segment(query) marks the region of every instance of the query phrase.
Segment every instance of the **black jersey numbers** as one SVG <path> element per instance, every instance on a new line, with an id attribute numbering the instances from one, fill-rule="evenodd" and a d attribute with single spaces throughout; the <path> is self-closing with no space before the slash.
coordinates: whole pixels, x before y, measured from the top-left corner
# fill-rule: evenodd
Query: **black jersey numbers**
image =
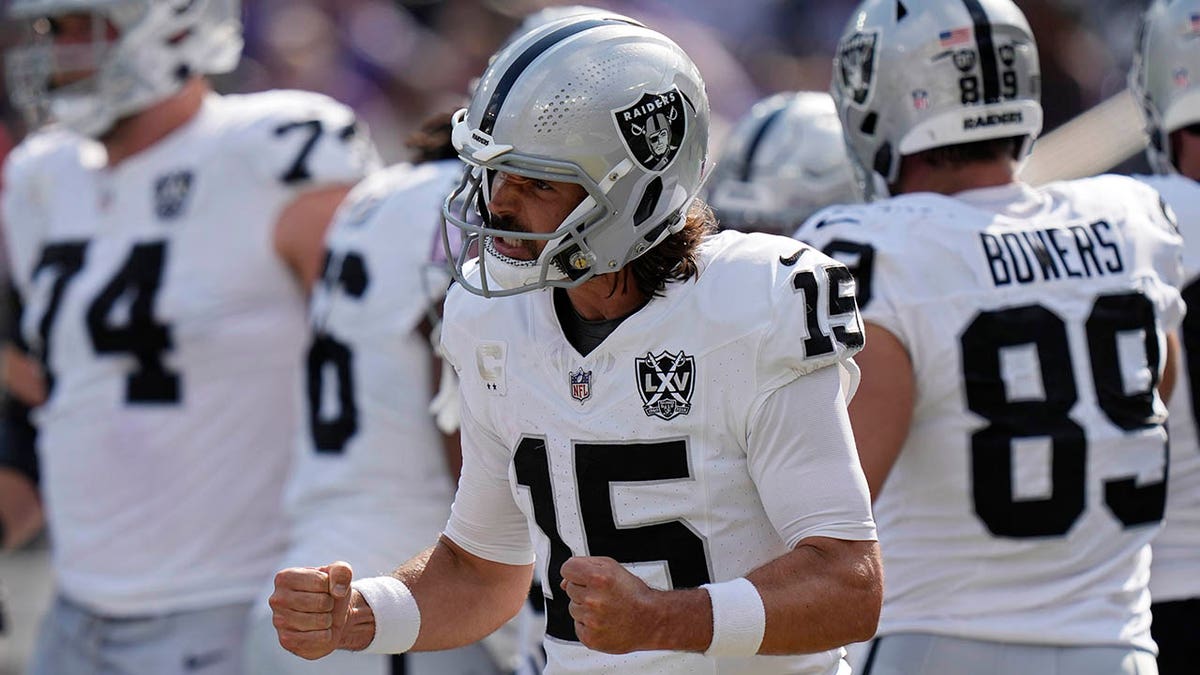
<path id="1" fill-rule="evenodd" d="M 828 265 L 821 268 L 822 275 L 812 270 L 798 271 L 792 278 L 793 290 L 804 297 L 806 336 L 803 343 L 805 359 L 831 354 L 835 351 L 834 340 L 850 349 L 858 349 L 864 345 L 863 329 L 854 295 L 854 280 L 848 269 L 840 265 Z"/>
<path id="2" fill-rule="evenodd" d="M 352 351 L 350 347 L 329 334 L 322 324 L 314 328 L 313 340 L 306 360 L 307 374 L 307 398 L 310 430 L 314 446 L 319 453 L 343 453 L 347 443 L 358 432 L 358 410 L 356 401 Z M 321 279 L 322 291 L 330 298 L 340 290 L 351 299 L 362 299 L 369 282 L 365 261 L 358 253 L 334 255 L 327 253 Z M 330 391 L 325 387 L 330 383 L 334 385 L 333 396 L 326 398 Z M 326 409 L 335 406 L 336 412 Z"/>
<path id="3" fill-rule="evenodd" d="M 317 119 L 282 124 L 275 129 L 275 136 L 280 137 L 298 135 L 303 139 L 295 159 L 286 172 L 280 176 L 280 180 L 287 185 L 302 183 L 312 179 L 313 175 L 310 169 L 309 162 L 311 155 L 326 132 L 324 123 Z M 356 123 L 351 123 L 340 130 L 337 135 L 342 142 L 350 142 L 357 134 L 358 128 Z"/>
<path id="4" fill-rule="evenodd" d="M 163 355 L 173 348 L 170 326 L 160 322 L 154 316 L 155 300 L 161 285 L 166 256 L 166 243 L 161 241 L 135 245 L 125 263 L 104 288 L 87 311 L 86 320 L 96 354 L 128 354 L 136 358 L 137 368 L 127 377 L 126 400 L 130 403 L 177 403 L 180 399 L 180 376 L 168 370 L 163 362 Z M 127 313 L 119 309 L 121 300 L 129 301 Z"/>
<path id="5" fill-rule="evenodd" d="M 1065 535 L 1086 509 L 1087 440 L 1084 428 L 1069 415 L 1079 399 L 1076 383 L 1076 366 L 1071 359 L 1066 322 L 1044 306 L 1036 304 L 980 313 L 960 337 L 968 408 L 988 421 L 988 425 L 971 436 L 972 489 L 976 514 L 994 535 L 1017 538 Z M 1085 326 L 1093 382 L 1100 411 L 1119 429 L 1133 431 L 1161 425 L 1164 421 L 1154 408 L 1159 353 L 1153 306 L 1145 296 L 1135 293 L 1104 295 L 1096 300 Z M 1105 504 L 1120 523 L 1127 527 L 1161 521 L 1165 502 L 1165 479 L 1139 485 L 1135 477 L 1113 477 L 1103 482 Z M 1048 497 L 1019 499 L 1013 483 L 1015 440 L 1046 437 L 1050 442 L 1050 485 Z M 1036 396 L 1013 397 L 1007 394 L 1002 369 L 1002 349 L 1029 345 L 1040 370 L 1042 392 Z M 1119 341 L 1127 335 L 1141 335 L 1145 359 L 1143 364 L 1121 363 Z M 1150 379 L 1145 388 L 1130 393 L 1121 368 L 1149 367 Z M 1161 451 L 1165 468 L 1166 446 Z"/>
<path id="6" fill-rule="evenodd" d="M 51 357 L 52 333 L 65 290 L 72 279 L 82 269 L 85 257 L 87 241 L 71 241 L 44 246 L 34 272 L 34 280 L 44 274 L 49 274 L 52 279 L 45 310 L 38 324 L 38 334 L 41 345 L 35 345 L 34 353 L 41 359 L 45 373 L 47 390 L 52 392 L 54 380 Z"/>
<path id="7" fill-rule="evenodd" d="M 612 503 L 613 485 L 692 479 L 686 440 L 679 440 L 627 444 L 573 443 L 574 462 L 579 511 L 587 555 L 610 557 L 622 563 L 664 562 L 673 588 L 692 588 L 711 582 L 710 566 L 704 538 L 684 522 L 677 519 L 631 527 L 618 525 Z M 569 613 L 569 598 L 560 588 L 562 566 L 573 554 L 561 535 L 551 479 L 551 470 L 545 439 L 526 436 L 518 443 L 513 461 L 518 484 L 528 488 L 537 526 L 550 541 L 550 549 L 546 572 L 546 633 L 556 639 L 578 642 L 573 620 Z"/>
<path id="8" fill-rule="evenodd" d="M 856 300 L 860 309 L 865 309 L 871 302 L 875 249 L 869 244 L 841 239 L 833 239 L 821 251 L 846 266 L 854 277 L 856 284 Z"/>
<path id="9" fill-rule="evenodd" d="M 134 245 L 128 257 L 87 308 L 85 318 L 91 346 L 97 355 L 131 355 L 136 365 L 127 377 L 125 401 L 132 404 L 171 404 L 180 402 L 180 377 L 166 368 L 163 358 L 173 347 L 170 326 L 159 321 L 155 315 L 156 298 L 160 288 L 167 255 L 166 242 L 158 241 Z M 53 365 L 50 357 L 53 330 L 68 286 L 84 267 L 88 241 L 73 241 L 47 245 L 43 250 L 34 274 L 49 273 L 53 276 L 45 311 L 37 326 L 41 344 L 37 351 L 46 369 L 48 385 L 53 385 Z"/>

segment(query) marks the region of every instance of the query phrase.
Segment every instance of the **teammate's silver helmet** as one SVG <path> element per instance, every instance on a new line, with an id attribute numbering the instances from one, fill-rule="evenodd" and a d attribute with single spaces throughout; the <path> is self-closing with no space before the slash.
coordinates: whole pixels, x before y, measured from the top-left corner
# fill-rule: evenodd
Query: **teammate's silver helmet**
<path id="1" fill-rule="evenodd" d="M 1149 138 L 1147 156 L 1153 169 L 1162 174 L 1175 172 L 1169 135 L 1174 131 L 1200 122 L 1200 0 L 1156 0 L 1145 13 L 1130 75 L 1130 87 L 1141 102 Z"/>
<path id="2" fill-rule="evenodd" d="M 599 7 L 579 4 L 581 5 L 553 5 L 527 14 L 518 26 L 508 37 L 502 45 L 500 51 L 522 36 L 547 24 L 570 18 L 578 18 L 590 15 L 603 15 L 620 18 L 628 18 L 614 12 Z"/>
<path id="3" fill-rule="evenodd" d="M 898 179 L 901 157 L 932 148 L 1006 137 L 1027 137 L 1020 154 L 1023 159 L 1043 124 L 1040 100 L 1041 77 L 1036 44 L 1024 15 L 1011 0 L 864 0 L 850 18 L 834 57 L 832 91 L 842 121 L 852 160 L 867 198 L 886 196 L 888 187 Z"/>
<path id="4" fill-rule="evenodd" d="M 627 18 L 583 16 L 552 22 L 522 36 L 498 54 L 481 79 L 469 107 L 454 116 L 453 143 L 469 166 L 461 186 L 445 201 L 446 228 L 457 227 L 467 235 L 458 250 L 449 253 L 456 279 L 466 288 L 480 295 L 503 296 L 546 287 L 573 287 L 598 274 L 616 272 L 681 227 L 700 184 L 708 139 L 709 107 L 701 76 L 689 57 L 670 39 Z M 542 180 L 578 183 L 588 195 L 552 234 L 509 232 L 493 228 L 487 211 L 490 183 L 497 171 Z M 520 261 L 500 254 L 493 245 L 493 237 L 548 242 L 538 260 Z M 481 268 L 479 286 L 467 282 L 462 269 L 477 249 Z M 472 206 L 484 213 L 482 225 L 467 217 Z"/>
<path id="5" fill-rule="evenodd" d="M 848 156 L 836 107 L 831 97 L 824 92 L 788 92 L 771 96 L 757 103 L 737 124 L 727 140 L 706 185 L 707 202 L 716 211 L 723 227 L 749 231 L 761 231 L 789 235 L 811 214 L 828 205 L 861 201 Z"/>
<path id="6" fill-rule="evenodd" d="M 229 72 L 237 66 L 243 46 L 240 0 L 11 0 L 7 16 L 23 25 L 25 34 L 20 44 L 6 55 L 10 96 L 35 125 L 54 120 L 84 135 L 98 136 L 108 131 L 117 120 L 139 112 L 179 91 L 191 75 Z M 54 45 L 55 17 L 82 12 L 92 16 L 93 40 L 81 45 Z M 86 79 L 56 87 L 52 80 L 55 72 L 92 71 Z M 109 26 L 116 32 L 116 40 L 108 40 Z"/>

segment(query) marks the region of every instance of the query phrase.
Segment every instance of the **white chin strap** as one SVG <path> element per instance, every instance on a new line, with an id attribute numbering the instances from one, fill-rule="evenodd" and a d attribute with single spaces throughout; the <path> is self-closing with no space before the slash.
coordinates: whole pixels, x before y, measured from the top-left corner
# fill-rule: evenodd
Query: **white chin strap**
<path id="1" fill-rule="evenodd" d="M 87 137 L 96 138 L 108 131 L 115 121 L 111 112 L 105 110 L 98 94 L 85 95 L 55 96 L 50 104 L 51 118 L 71 130 Z"/>
<path id="2" fill-rule="evenodd" d="M 483 247 L 484 267 L 490 282 L 493 282 L 503 290 L 513 290 L 528 286 L 541 286 L 541 269 L 547 268 L 546 281 L 563 280 L 569 278 L 546 255 L 553 247 L 551 243 L 547 245 L 539 259 L 526 261 L 513 259 L 495 251 L 488 237 Z"/>

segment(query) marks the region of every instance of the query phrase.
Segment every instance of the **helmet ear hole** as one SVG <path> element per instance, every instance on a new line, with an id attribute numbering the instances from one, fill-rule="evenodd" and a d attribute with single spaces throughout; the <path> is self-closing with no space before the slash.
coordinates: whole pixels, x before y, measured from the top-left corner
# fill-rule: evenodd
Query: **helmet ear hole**
<path id="1" fill-rule="evenodd" d="M 872 137 L 875 133 L 878 121 L 878 114 L 875 112 L 870 112 L 864 119 L 860 127 L 860 131 L 864 134 Z"/>
<path id="2" fill-rule="evenodd" d="M 893 178 L 892 172 L 894 157 L 893 149 L 891 144 L 885 142 L 875 154 L 873 165 L 873 170 L 885 178 L 890 183 Z"/>
<path id="3" fill-rule="evenodd" d="M 656 176 L 647 186 L 639 203 L 634 213 L 633 222 L 635 228 L 639 226 L 646 221 L 655 210 L 661 197 L 663 190 L 663 182 L 661 178 Z"/>

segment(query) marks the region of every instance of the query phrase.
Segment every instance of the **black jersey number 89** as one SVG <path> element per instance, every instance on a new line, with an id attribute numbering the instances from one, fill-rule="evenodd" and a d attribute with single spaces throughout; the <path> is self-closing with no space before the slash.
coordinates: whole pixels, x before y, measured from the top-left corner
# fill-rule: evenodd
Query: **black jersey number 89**
<path id="1" fill-rule="evenodd" d="M 1069 414 L 1078 400 L 1075 369 L 1070 353 L 1066 323 L 1040 303 L 980 313 L 961 336 L 962 360 L 968 407 L 990 423 L 971 437 L 971 467 L 975 512 L 994 535 L 1021 538 L 1065 535 L 1086 509 L 1087 443 L 1085 431 Z M 1126 432 L 1161 426 L 1164 420 L 1154 409 L 1160 353 L 1153 305 L 1143 294 L 1131 293 L 1098 296 L 1084 327 L 1098 405 L 1109 421 Z M 1165 502 L 1166 479 L 1138 486 L 1135 476 L 1109 478 L 1103 483 L 1105 505 L 1126 528 L 1162 520 Z M 1013 443 L 1014 439 L 1048 437 L 1051 444 L 1051 495 L 1041 499 L 1016 499 L 1013 487 Z M 1000 358 L 1002 348 L 1032 344 L 1040 365 L 1044 397 L 1038 400 L 1011 400 L 1006 396 Z M 1127 394 L 1118 353 L 1119 334 L 1142 334 L 1146 360 L 1152 376 L 1147 390 Z M 1165 468 L 1166 447 L 1162 451 Z"/>
<path id="2" fill-rule="evenodd" d="M 632 527 L 618 526 L 611 499 L 611 485 L 618 483 L 655 482 L 692 479 L 686 440 L 626 444 L 572 443 L 579 508 L 588 555 L 610 557 L 622 563 L 665 562 L 673 588 L 692 588 L 711 582 L 705 539 L 680 519 Z M 546 598 L 547 635 L 560 640 L 578 642 L 573 620 L 569 613 L 569 599 L 561 589 L 561 567 L 573 554 L 561 537 L 554 500 L 546 442 L 542 438 L 526 436 L 518 443 L 513 461 L 518 483 L 528 488 L 537 526 L 550 541 L 546 578 L 548 594 Z"/>

